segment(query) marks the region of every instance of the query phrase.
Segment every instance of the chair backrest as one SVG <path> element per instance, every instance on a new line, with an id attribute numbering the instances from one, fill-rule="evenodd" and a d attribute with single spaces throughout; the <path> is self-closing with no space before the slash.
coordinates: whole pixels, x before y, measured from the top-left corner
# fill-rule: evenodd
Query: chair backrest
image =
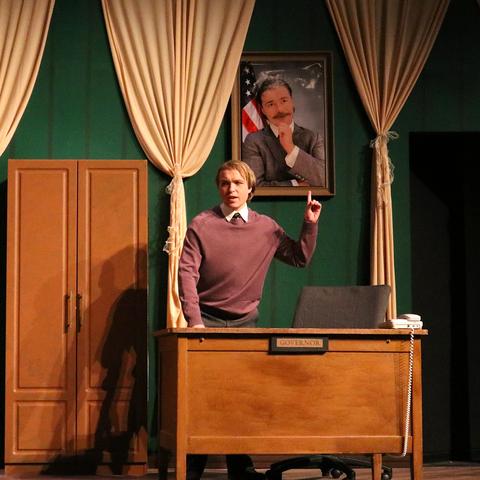
<path id="1" fill-rule="evenodd" d="M 293 328 L 375 328 L 384 321 L 391 288 L 387 285 L 376 285 L 374 286 L 334 286 L 330 287 L 318 286 L 308 286 L 303 288 L 299 298 L 293 324 Z"/>

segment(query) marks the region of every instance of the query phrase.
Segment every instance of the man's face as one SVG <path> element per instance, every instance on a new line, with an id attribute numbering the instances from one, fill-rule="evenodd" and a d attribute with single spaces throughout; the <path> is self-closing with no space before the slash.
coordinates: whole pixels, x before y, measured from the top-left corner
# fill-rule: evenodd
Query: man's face
<path id="1" fill-rule="evenodd" d="M 245 178 L 236 170 L 231 169 L 227 169 L 220 172 L 218 183 L 219 192 L 224 204 L 232 209 L 237 210 L 241 208 L 245 204 L 252 189 L 248 187 L 248 184 Z"/>
<path id="2" fill-rule="evenodd" d="M 274 125 L 277 126 L 281 124 L 285 124 L 289 125 L 293 122 L 294 106 L 293 100 L 288 90 L 285 86 L 279 86 L 277 87 L 269 88 L 261 95 L 261 108 L 263 113 L 269 122 Z"/>

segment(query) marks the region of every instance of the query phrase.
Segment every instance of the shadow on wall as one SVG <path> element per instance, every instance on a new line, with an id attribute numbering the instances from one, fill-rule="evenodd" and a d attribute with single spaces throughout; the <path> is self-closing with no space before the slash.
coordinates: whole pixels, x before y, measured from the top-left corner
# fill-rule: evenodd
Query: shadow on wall
<path id="1" fill-rule="evenodd" d="M 84 323 L 81 327 L 86 335 L 78 334 L 77 345 L 77 359 L 82 350 L 86 360 L 83 370 L 77 372 L 77 432 L 79 445 L 87 448 L 70 456 L 60 455 L 41 472 L 47 474 L 95 474 L 100 465 L 106 465 L 112 474 L 125 474 L 125 465 L 133 462 L 135 453 L 146 448 L 146 384 L 147 362 L 146 344 L 147 328 L 147 296 L 146 283 L 147 259 L 145 250 L 139 251 L 137 259 L 137 277 L 134 283 L 125 286 L 125 269 L 135 253 L 130 247 L 98 265 L 92 275 L 91 301 L 84 313 Z M 82 438 L 82 434 L 95 419 L 97 428 Z"/>

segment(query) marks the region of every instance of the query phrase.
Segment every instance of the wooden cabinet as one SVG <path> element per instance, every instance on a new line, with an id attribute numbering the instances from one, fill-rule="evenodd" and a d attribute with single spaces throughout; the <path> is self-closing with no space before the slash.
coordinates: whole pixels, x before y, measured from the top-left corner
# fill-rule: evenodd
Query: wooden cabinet
<path id="1" fill-rule="evenodd" d="M 7 308 L 6 345 L 6 390 L 5 461 L 7 473 L 31 464 L 43 469 L 71 462 L 81 465 L 108 465 L 117 473 L 145 469 L 147 456 L 146 411 L 146 383 L 147 166 L 145 161 L 10 160 L 8 175 Z"/>

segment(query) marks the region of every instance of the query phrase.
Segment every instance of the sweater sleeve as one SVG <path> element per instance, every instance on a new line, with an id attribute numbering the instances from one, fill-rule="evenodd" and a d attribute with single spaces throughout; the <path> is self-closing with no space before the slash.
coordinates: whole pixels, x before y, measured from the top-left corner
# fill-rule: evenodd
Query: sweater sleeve
<path id="1" fill-rule="evenodd" d="M 184 316 L 189 326 L 203 324 L 201 317 L 197 287 L 199 276 L 199 271 L 202 259 L 201 249 L 198 238 L 192 229 L 188 227 L 179 263 L 178 282 L 179 280 L 179 293 Z"/>
<path id="2" fill-rule="evenodd" d="M 280 242 L 275 254 L 275 257 L 283 262 L 296 267 L 306 267 L 310 262 L 315 250 L 318 230 L 318 223 L 309 223 L 304 221 L 299 239 L 298 241 L 295 241 L 288 236 L 282 229 L 281 233 Z"/>

